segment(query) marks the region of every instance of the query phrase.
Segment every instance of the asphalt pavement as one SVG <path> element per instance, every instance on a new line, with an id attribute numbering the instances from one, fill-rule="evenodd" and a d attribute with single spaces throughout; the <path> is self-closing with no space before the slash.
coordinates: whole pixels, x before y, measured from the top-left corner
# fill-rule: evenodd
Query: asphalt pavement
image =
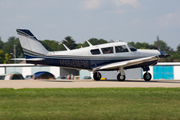
<path id="1" fill-rule="evenodd" d="M 146 82 L 148 81 L 140 80 L 126 80 L 122 82 L 114 80 L 105 80 L 101 81 L 87 80 L 0 80 L 0 88 L 12 88 L 16 89 L 25 88 L 91 88 L 114 87 L 146 87 L 180 87 L 180 80 L 153 80 Z"/>

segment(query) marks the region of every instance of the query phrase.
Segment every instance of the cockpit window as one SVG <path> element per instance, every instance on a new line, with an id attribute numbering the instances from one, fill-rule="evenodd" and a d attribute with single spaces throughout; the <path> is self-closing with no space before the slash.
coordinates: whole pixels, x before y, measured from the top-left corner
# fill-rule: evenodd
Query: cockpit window
<path id="1" fill-rule="evenodd" d="M 91 49 L 91 54 L 95 55 L 100 54 L 100 53 L 99 49 L 93 49 L 92 51 Z"/>
<path id="2" fill-rule="evenodd" d="M 113 47 L 108 47 L 104 48 L 101 48 L 101 49 L 103 53 L 104 54 L 108 54 L 113 53 Z"/>
<path id="3" fill-rule="evenodd" d="M 127 52 L 128 52 L 128 50 L 126 46 L 124 45 L 120 46 L 115 46 L 116 53 Z"/>
<path id="4" fill-rule="evenodd" d="M 128 46 L 129 47 L 131 51 L 137 51 L 137 49 L 131 45 L 129 43 Z"/>

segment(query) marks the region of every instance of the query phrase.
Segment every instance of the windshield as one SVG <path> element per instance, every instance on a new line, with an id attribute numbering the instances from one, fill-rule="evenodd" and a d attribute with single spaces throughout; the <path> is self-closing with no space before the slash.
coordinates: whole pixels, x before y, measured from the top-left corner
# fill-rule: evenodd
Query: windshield
<path id="1" fill-rule="evenodd" d="M 137 51 L 137 49 L 131 45 L 129 43 L 128 46 L 131 51 Z"/>
<path id="2" fill-rule="evenodd" d="M 120 45 L 122 46 L 115 46 L 116 53 L 129 52 L 126 46 L 124 45 Z"/>

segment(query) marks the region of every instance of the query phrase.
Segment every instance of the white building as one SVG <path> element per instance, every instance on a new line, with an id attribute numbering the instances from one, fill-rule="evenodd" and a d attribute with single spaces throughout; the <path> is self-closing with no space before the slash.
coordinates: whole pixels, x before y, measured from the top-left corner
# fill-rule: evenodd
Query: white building
<path id="1" fill-rule="evenodd" d="M 0 64 L 0 75 L 4 74 L 8 74 L 14 72 L 18 72 L 22 74 L 24 78 L 25 77 L 27 76 L 25 75 L 32 75 L 37 72 L 42 71 L 46 71 L 52 73 L 55 77 L 68 75 L 72 74 L 75 75 L 79 75 L 79 71 L 72 69 L 68 69 L 59 67 L 51 66 L 37 66 L 33 64 Z"/>

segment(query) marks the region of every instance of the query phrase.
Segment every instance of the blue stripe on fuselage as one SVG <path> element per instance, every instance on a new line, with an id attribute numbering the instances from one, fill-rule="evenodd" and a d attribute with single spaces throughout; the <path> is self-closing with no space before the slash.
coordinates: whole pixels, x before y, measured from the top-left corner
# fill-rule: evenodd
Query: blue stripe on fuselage
<path id="1" fill-rule="evenodd" d="M 116 62 L 125 61 L 123 60 L 91 60 L 75 59 L 55 59 L 45 58 L 45 60 L 39 61 L 28 61 L 27 59 L 27 63 L 40 64 L 48 65 L 53 66 L 68 67 L 73 68 L 84 69 L 93 70 L 91 69 L 95 68 L 99 66 L 102 66 L 108 64 Z"/>
<path id="2" fill-rule="evenodd" d="M 27 61 L 27 63 L 40 64 L 52 66 L 56 66 L 65 67 L 73 68 L 82 69 L 93 70 L 93 68 L 94 68 L 105 65 L 113 63 L 123 61 L 127 61 L 125 60 L 87 60 L 75 59 L 77 60 L 73 59 L 48 59 L 50 58 L 40 61 Z M 157 60 L 152 61 L 143 63 L 142 63 L 135 65 L 127 67 L 124 69 L 129 69 L 134 68 L 147 66 L 152 65 L 157 63 Z M 114 70 L 119 70 L 117 69 L 111 69 Z"/>
<path id="3" fill-rule="evenodd" d="M 71 68 L 84 69 L 91 70 L 97 67 L 113 63 L 126 61 L 128 60 L 132 60 L 132 58 L 124 57 L 105 57 L 90 57 L 90 58 L 86 56 L 87 57 L 83 56 L 62 56 L 62 59 L 60 56 L 55 58 L 54 56 L 48 56 L 44 57 L 40 57 L 45 59 L 41 61 L 28 61 L 27 59 L 27 63 L 40 64 L 52 66 L 68 67 Z M 142 63 L 135 65 L 124 68 L 127 69 L 134 68 L 148 66 L 157 63 L 157 60 L 156 60 L 154 61 L 153 61 Z M 28 58 L 36 58 L 38 57 L 25 56 Z M 137 59 L 139 58 L 135 58 L 133 59 Z"/>

